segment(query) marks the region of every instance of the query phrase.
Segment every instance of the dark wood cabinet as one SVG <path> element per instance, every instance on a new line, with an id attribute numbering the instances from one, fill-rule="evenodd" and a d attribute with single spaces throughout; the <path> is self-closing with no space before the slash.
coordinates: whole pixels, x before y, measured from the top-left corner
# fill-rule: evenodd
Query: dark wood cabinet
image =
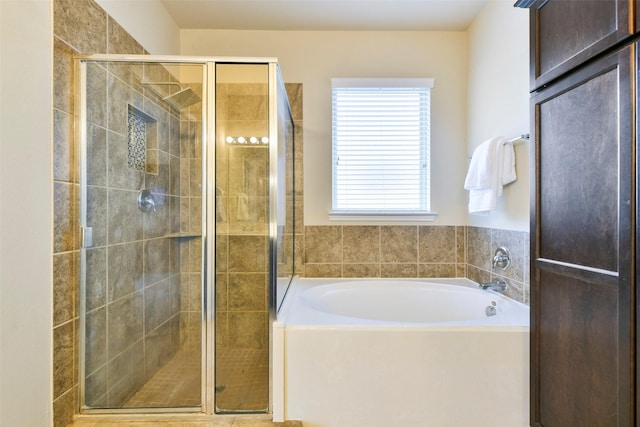
<path id="1" fill-rule="evenodd" d="M 628 46 L 583 68 L 536 93 L 532 98 L 535 127 L 533 131 L 536 188 L 533 192 L 531 305 L 532 309 L 532 425 L 548 427 L 589 426 L 630 426 L 633 418 L 630 398 L 632 387 L 632 267 L 633 220 L 634 154 L 633 117 L 635 98 L 633 91 L 635 47 Z"/>
<path id="2" fill-rule="evenodd" d="M 636 21 L 628 18 L 633 7 L 629 0 L 539 0 L 531 3 L 531 37 L 534 42 L 531 51 L 531 81 L 532 89 L 537 89 L 568 72 L 601 52 L 613 47 L 633 34 Z"/>
<path id="3" fill-rule="evenodd" d="M 530 7 L 531 27 L 531 148 L 532 152 L 531 229 L 531 425 L 537 427 L 640 426 L 637 385 L 640 380 L 637 331 L 640 326 L 637 316 L 640 299 L 636 295 L 636 265 L 639 260 L 636 249 L 640 242 L 636 219 L 640 214 L 637 201 L 640 182 L 638 139 L 640 99 L 639 51 L 640 35 L 635 34 L 637 1 L 629 0 L 521 0 L 516 5 Z"/>

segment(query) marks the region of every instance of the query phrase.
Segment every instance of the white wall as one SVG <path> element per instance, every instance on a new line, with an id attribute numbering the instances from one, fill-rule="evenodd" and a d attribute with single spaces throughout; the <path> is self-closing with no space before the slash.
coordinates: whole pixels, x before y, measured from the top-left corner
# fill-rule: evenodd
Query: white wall
<path id="1" fill-rule="evenodd" d="M 1 0 L 0 6 L 0 349 L 0 425 L 22 427 L 52 425 L 52 228 L 52 5 L 50 0 Z"/>
<path id="2" fill-rule="evenodd" d="M 330 78 L 335 77 L 435 77 L 435 87 L 432 92 L 432 209 L 439 213 L 436 224 L 466 224 L 466 195 L 463 186 L 466 165 L 467 63 L 467 38 L 465 32 L 377 32 L 182 30 L 181 35 L 181 55 L 278 57 L 285 82 L 303 83 L 304 99 L 304 216 L 306 225 L 342 224 L 328 219 L 331 202 L 331 89 Z"/>
<path id="3" fill-rule="evenodd" d="M 529 9 L 513 8 L 513 1 L 493 0 L 487 4 L 468 31 L 469 62 L 468 105 L 468 155 L 481 143 L 494 136 L 514 137 L 529 132 Z M 521 142 L 515 145 L 517 181 L 506 187 L 503 195 L 498 202 L 498 208 L 488 216 L 469 215 L 468 225 L 523 231 L 529 231 L 529 143 Z"/>
<path id="4" fill-rule="evenodd" d="M 150 53 L 160 55 L 170 55 L 179 54 L 180 46 L 180 29 L 159 0 L 132 1 L 128 0 L 97 0 L 95 1 Z"/>

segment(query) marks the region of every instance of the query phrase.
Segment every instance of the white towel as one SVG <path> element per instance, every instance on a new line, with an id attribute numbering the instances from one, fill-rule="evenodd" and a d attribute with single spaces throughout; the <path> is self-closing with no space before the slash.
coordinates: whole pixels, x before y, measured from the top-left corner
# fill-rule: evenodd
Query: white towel
<path id="1" fill-rule="evenodd" d="M 469 213 L 485 215 L 496 208 L 498 197 L 502 195 L 503 186 L 516 180 L 515 163 L 515 157 L 512 143 L 501 137 L 496 137 L 482 143 L 474 151 L 465 181 L 464 188 L 470 191 L 469 198 Z"/>
<path id="2" fill-rule="evenodd" d="M 248 197 L 245 193 L 241 193 L 238 195 L 237 212 L 237 221 L 245 221 L 249 220 L 249 209 L 248 204 L 249 202 Z"/>
<path id="3" fill-rule="evenodd" d="M 216 186 L 216 223 L 223 222 L 226 220 L 226 212 L 224 204 L 224 191 L 218 186 Z"/>

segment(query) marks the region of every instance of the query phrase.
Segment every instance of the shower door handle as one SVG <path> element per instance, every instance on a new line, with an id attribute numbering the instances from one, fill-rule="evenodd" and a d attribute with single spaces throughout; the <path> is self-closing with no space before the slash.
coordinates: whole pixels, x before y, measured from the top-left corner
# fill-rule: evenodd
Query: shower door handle
<path id="1" fill-rule="evenodd" d="M 81 246 L 84 248 L 89 248 L 93 246 L 93 231 L 92 227 L 82 227 L 80 228 Z"/>

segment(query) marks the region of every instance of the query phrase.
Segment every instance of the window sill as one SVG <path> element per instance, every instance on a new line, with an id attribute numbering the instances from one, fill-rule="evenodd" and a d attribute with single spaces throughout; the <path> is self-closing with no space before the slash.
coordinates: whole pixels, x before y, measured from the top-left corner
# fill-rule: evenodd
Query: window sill
<path id="1" fill-rule="evenodd" d="M 420 211 L 416 212 L 406 211 L 408 212 L 384 211 L 339 211 L 333 210 L 329 212 L 329 220 L 364 221 L 434 221 L 438 215 L 437 212 L 424 212 Z"/>

